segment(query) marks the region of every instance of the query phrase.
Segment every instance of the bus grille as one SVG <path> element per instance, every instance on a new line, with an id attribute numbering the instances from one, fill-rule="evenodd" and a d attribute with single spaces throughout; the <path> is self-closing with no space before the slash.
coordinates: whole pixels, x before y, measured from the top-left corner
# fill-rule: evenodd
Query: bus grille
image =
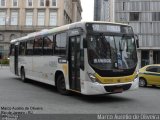
<path id="1" fill-rule="evenodd" d="M 118 85 L 110 86 L 106 86 L 104 87 L 107 92 L 109 92 L 114 93 L 116 90 L 121 89 L 123 91 L 128 90 L 131 86 L 131 84 L 127 84 L 123 85 Z"/>

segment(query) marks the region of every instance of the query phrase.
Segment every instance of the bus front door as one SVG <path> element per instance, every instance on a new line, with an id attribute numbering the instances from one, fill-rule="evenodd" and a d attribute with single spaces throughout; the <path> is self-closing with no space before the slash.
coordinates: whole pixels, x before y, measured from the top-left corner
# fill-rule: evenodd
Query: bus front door
<path id="1" fill-rule="evenodd" d="M 19 46 L 15 45 L 15 49 L 14 62 L 14 66 L 15 74 L 18 75 L 18 47 Z"/>
<path id="2" fill-rule="evenodd" d="M 69 42 L 69 80 L 70 88 L 71 90 L 75 90 L 80 92 L 81 91 L 80 86 L 80 36 L 76 36 L 74 37 L 70 37 Z"/>

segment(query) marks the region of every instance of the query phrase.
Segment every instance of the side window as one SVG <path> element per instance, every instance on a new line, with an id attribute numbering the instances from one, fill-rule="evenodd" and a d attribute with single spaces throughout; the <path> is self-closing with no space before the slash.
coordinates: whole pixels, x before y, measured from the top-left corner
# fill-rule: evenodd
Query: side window
<path id="1" fill-rule="evenodd" d="M 42 55 L 43 53 L 43 40 L 40 36 L 39 38 L 35 38 L 34 45 L 34 55 Z"/>
<path id="2" fill-rule="evenodd" d="M 33 55 L 33 46 L 34 40 L 28 40 L 26 44 L 27 44 L 26 47 L 26 55 Z"/>
<path id="3" fill-rule="evenodd" d="M 49 35 L 51 36 L 45 36 L 44 39 L 43 45 L 44 43 L 43 51 L 43 55 L 53 55 L 53 35 Z"/>
<path id="4" fill-rule="evenodd" d="M 26 43 L 25 42 L 21 42 L 19 46 L 19 55 L 25 55 Z"/>
<path id="5" fill-rule="evenodd" d="M 151 72 L 158 72 L 158 67 L 155 66 L 151 66 L 147 68 L 146 71 Z"/>
<path id="6" fill-rule="evenodd" d="M 67 34 L 65 33 L 60 33 L 62 34 L 57 34 L 56 37 L 56 39 L 54 47 L 54 54 L 59 55 L 66 55 L 66 51 L 67 39 Z"/>

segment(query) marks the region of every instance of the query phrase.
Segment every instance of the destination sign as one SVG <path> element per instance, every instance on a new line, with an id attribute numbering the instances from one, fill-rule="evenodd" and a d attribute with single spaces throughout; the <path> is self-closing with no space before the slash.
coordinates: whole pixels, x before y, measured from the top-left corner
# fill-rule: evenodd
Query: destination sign
<path id="1" fill-rule="evenodd" d="M 110 32 L 118 32 L 119 33 L 121 31 L 120 26 L 107 25 L 99 24 L 93 24 L 92 28 L 93 26 L 93 31 L 96 31 L 107 32 L 105 31 Z"/>
<path id="2" fill-rule="evenodd" d="M 126 25 L 122 25 L 110 24 L 87 24 L 87 27 L 88 31 L 99 32 L 107 32 L 116 33 L 129 34 L 133 34 L 133 31 L 131 27 Z"/>

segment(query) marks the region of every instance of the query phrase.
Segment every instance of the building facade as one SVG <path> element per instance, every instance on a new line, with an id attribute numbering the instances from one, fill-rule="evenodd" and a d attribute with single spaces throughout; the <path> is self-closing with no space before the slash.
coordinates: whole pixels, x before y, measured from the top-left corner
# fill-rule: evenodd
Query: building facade
<path id="1" fill-rule="evenodd" d="M 139 66 L 141 67 L 148 64 L 160 64 L 160 6 L 160 0 L 108 0 L 108 3 L 113 5 L 108 8 L 110 11 L 113 11 L 109 13 L 110 14 L 114 15 L 113 16 L 109 15 L 107 16 L 110 16 L 109 19 L 105 19 L 105 21 L 111 21 L 115 22 L 126 23 L 132 26 L 134 30 L 135 33 L 138 34 L 139 38 L 139 43 L 140 47 L 138 50 Z M 107 11 L 106 13 L 107 15 L 108 13 Z M 98 1 L 100 0 L 96 0 Z"/>
<path id="2" fill-rule="evenodd" d="M 10 40 L 24 36 L 32 32 L 38 31 L 42 29 L 47 29 L 55 27 L 60 26 L 81 20 L 81 15 L 82 9 L 80 0 L 0 0 L 0 59 L 3 57 L 8 55 L 9 48 L 9 44 Z"/>
<path id="3" fill-rule="evenodd" d="M 114 0 L 94 0 L 94 20 L 97 21 L 113 21 L 114 19 L 114 15 L 115 17 L 114 13 L 113 9 L 114 11 Z"/>

